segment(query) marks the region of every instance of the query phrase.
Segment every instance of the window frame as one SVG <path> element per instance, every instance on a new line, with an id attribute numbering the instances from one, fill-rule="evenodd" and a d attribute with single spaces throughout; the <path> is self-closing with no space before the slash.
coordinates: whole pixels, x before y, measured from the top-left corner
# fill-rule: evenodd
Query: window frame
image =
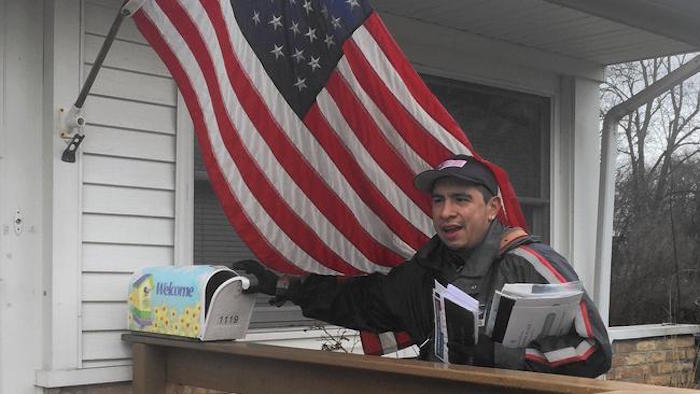
<path id="1" fill-rule="evenodd" d="M 549 242 L 552 237 L 552 197 L 553 193 L 552 180 L 554 162 L 552 153 L 554 141 L 553 134 L 555 98 L 551 95 L 507 87 L 481 84 L 477 82 L 473 82 L 442 75 L 422 72 L 421 76 L 428 85 L 434 84 L 449 87 L 461 88 L 467 91 L 501 97 L 512 98 L 523 101 L 538 104 L 537 101 L 547 101 L 540 109 L 544 111 L 539 119 L 540 125 L 539 135 L 540 139 L 540 151 L 542 155 L 539 173 L 539 197 L 517 195 L 522 208 L 528 207 L 533 209 L 532 223 L 528 223 L 531 232 L 543 236 L 545 242 Z"/>

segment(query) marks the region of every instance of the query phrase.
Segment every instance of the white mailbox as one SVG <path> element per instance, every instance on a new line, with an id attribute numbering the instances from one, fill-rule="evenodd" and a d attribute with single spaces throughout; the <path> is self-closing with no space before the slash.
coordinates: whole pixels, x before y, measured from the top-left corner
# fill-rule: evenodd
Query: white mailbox
<path id="1" fill-rule="evenodd" d="M 180 267 L 169 266 L 147 267 L 133 274 L 130 281 L 128 291 L 128 328 L 133 331 L 197 338 L 203 341 L 233 339 L 243 338 L 246 334 L 250 321 L 255 296 L 242 293 L 249 287 L 249 280 L 226 267 L 202 265 Z"/>

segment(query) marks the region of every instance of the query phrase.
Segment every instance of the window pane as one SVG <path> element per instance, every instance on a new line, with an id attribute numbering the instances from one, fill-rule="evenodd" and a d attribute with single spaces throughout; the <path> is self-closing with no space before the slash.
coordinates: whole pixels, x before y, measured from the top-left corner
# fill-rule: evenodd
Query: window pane
<path id="1" fill-rule="evenodd" d="M 505 169 L 520 201 L 525 215 L 532 232 L 549 240 L 549 154 L 550 150 L 549 137 L 550 102 L 548 98 L 430 76 L 423 76 L 429 86 L 466 133 L 475 150 L 482 156 Z"/>
<path id="2" fill-rule="evenodd" d="M 641 106 L 619 121 L 617 140 L 610 288 L 610 326 L 669 323 L 700 324 L 700 154 L 700 73 L 681 82 L 671 90 L 650 99 L 647 105 Z M 693 60 L 695 55 L 678 55 L 606 66 L 606 80 L 601 87 L 601 103 L 604 114 L 649 86 L 654 86 L 683 64 Z"/>

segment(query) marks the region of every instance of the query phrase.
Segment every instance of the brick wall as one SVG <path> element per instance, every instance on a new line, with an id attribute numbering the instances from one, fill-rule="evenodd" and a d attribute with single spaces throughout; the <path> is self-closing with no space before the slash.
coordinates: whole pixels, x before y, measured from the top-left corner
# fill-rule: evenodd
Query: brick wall
<path id="1" fill-rule="evenodd" d="M 623 340 L 617 340 L 613 342 L 613 354 L 612 367 L 607 375 L 607 379 L 679 387 L 695 387 L 696 383 L 695 378 L 697 351 L 694 335 L 681 335 L 676 336 Z"/>

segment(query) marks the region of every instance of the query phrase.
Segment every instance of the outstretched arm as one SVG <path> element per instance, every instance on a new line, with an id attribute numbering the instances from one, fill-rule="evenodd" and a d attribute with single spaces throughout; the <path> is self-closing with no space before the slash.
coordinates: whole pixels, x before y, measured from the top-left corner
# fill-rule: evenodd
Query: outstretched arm
<path id="1" fill-rule="evenodd" d="M 377 273 L 349 278 L 335 276 L 310 274 L 303 277 L 278 276 L 263 267 L 258 263 L 242 268 L 262 279 L 256 289 L 261 292 L 274 296 L 270 303 L 280 305 L 289 300 L 301 307 L 304 316 L 324 321 L 333 324 L 354 329 L 375 332 L 398 331 L 412 331 L 415 336 L 415 326 L 421 326 L 419 331 L 429 330 L 431 324 L 424 328 L 418 319 L 427 321 L 433 317 L 424 315 L 426 310 L 431 311 L 430 296 L 420 293 L 425 287 L 421 282 L 426 279 L 421 268 L 411 260 L 394 268 L 386 274 Z"/>

